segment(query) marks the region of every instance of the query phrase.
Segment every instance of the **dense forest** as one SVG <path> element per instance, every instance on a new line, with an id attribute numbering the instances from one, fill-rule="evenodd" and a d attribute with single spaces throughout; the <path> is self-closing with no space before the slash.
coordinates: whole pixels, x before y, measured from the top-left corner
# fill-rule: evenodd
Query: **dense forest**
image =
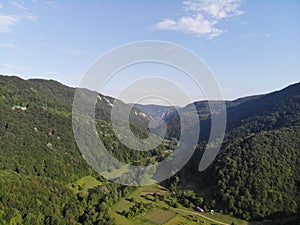
<path id="1" fill-rule="evenodd" d="M 218 196 L 229 211 L 246 219 L 259 219 L 267 217 L 279 217 L 299 213 L 300 205 L 300 163 L 299 159 L 300 153 L 299 149 L 300 145 L 300 84 L 295 84 L 279 92 L 264 96 L 254 101 L 249 101 L 241 105 L 239 109 L 232 108 L 228 110 L 229 126 L 226 141 L 224 142 L 222 151 L 215 163 L 216 179 L 218 183 Z"/>
<path id="2" fill-rule="evenodd" d="M 182 205 L 195 207 L 199 205 L 207 210 L 216 209 L 246 220 L 277 220 L 281 218 L 297 218 L 300 213 L 300 84 L 294 84 L 280 91 L 264 95 L 249 97 L 227 102 L 227 128 L 225 138 L 220 152 L 212 165 L 204 172 L 198 172 L 199 162 L 204 151 L 210 129 L 211 117 L 208 102 L 194 102 L 197 112 L 193 112 L 191 105 L 181 108 L 164 107 L 151 105 L 147 107 L 139 105 L 131 109 L 130 126 L 136 137 L 145 138 L 149 135 L 148 124 L 152 117 L 161 116 L 167 123 L 167 137 L 161 145 L 150 151 L 134 151 L 122 144 L 114 134 L 110 119 L 110 112 L 115 99 L 100 94 L 95 107 L 97 131 L 106 148 L 120 161 L 134 165 L 147 165 L 159 162 L 169 155 L 178 145 L 177 139 L 180 135 L 180 114 L 188 115 L 194 113 L 199 116 L 201 123 L 201 132 L 197 149 L 187 165 L 175 176 L 162 183 L 178 201 L 171 202 L 170 206 Z M 24 80 L 17 77 L 0 76 L 0 224 L 115 224 L 114 218 L 110 217 L 110 207 L 136 189 L 109 182 L 97 174 L 86 162 L 77 147 L 72 128 L 72 106 L 75 89 L 63 85 L 55 81 L 34 79 Z M 84 177 L 92 177 L 96 185 L 86 190 L 75 182 Z M 197 194 L 187 194 L 191 188 Z M 125 108 L 130 106 L 120 102 Z"/>
<path id="3" fill-rule="evenodd" d="M 183 187 L 187 184 L 192 183 L 202 189 L 207 189 L 208 185 L 211 192 L 207 205 L 211 207 L 218 207 L 229 213 L 247 220 L 276 219 L 300 214 L 300 159 L 300 84 L 294 84 L 283 90 L 269 94 L 246 99 L 232 105 L 227 103 L 228 120 L 226 134 L 221 150 L 213 164 L 203 174 L 197 171 L 206 140 L 202 139 L 204 143 L 198 149 L 186 167 L 179 173 Z M 204 124 L 210 123 L 205 119 Z M 199 114 L 201 118 L 201 110 Z"/>
<path id="4" fill-rule="evenodd" d="M 50 81 L 34 79 L 25 81 L 17 77 L 0 76 L 0 83 L 0 173 L 0 202 L 1 220 L 11 224 L 23 223 L 28 224 L 74 224 L 78 223 L 89 224 L 110 224 L 114 222 L 105 211 L 108 207 L 105 202 L 117 201 L 118 194 L 124 195 L 126 188 L 109 182 L 105 185 L 111 187 L 109 194 L 105 193 L 100 189 L 90 190 L 90 193 L 84 196 L 77 196 L 64 186 L 81 178 L 90 175 L 97 176 L 86 162 L 77 148 L 72 128 L 72 103 L 75 89 L 67 87 L 55 81 Z M 114 99 L 101 95 L 102 101 L 98 100 L 96 109 L 97 113 L 97 126 L 99 134 L 108 150 L 121 161 L 142 164 L 150 163 L 149 158 L 154 154 L 158 160 L 160 152 L 163 156 L 165 147 L 161 146 L 151 152 L 135 152 L 121 145 L 113 133 L 110 121 L 110 107 Z M 145 137 L 149 131 L 143 127 L 147 122 L 147 118 L 136 108 L 131 115 L 131 127 L 133 132 Z M 73 215 L 71 219 L 69 214 Z"/>

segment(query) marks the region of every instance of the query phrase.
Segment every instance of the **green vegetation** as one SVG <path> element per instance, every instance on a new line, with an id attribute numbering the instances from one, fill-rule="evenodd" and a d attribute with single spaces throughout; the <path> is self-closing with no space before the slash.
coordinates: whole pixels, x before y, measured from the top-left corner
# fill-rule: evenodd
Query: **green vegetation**
<path id="1" fill-rule="evenodd" d="M 134 205 L 131 206 L 128 211 L 125 210 L 121 212 L 121 216 L 122 215 L 128 218 L 138 216 L 136 215 L 144 214 L 153 207 L 151 203 L 137 202 L 135 202 Z"/>
<path id="2" fill-rule="evenodd" d="M 21 224 L 111 224 L 115 223 L 109 213 L 110 207 L 118 200 L 119 196 L 126 196 L 132 189 L 110 183 L 93 172 L 81 155 L 76 145 L 72 129 L 71 116 L 73 97 L 76 89 L 67 87 L 55 81 L 37 80 L 23 80 L 17 77 L 0 76 L 0 163 L 0 190 L 1 195 L 0 202 L 0 223 Z M 114 99 L 100 95 L 102 99 L 97 101 L 97 121 L 100 137 L 102 136 L 105 144 L 109 146 L 109 150 L 123 161 L 139 163 L 140 160 L 146 158 L 144 154 L 127 153 L 127 149 L 117 146 L 115 138 L 108 135 L 112 130 L 110 123 L 110 111 L 109 106 Z M 133 131 L 138 135 L 145 136 L 148 131 L 144 128 L 147 118 L 139 117 L 133 112 L 131 118 Z"/>
<path id="3" fill-rule="evenodd" d="M 87 196 L 89 190 L 94 188 L 98 186 L 103 186 L 106 182 L 101 181 L 101 178 L 98 178 L 98 179 L 92 176 L 85 176 L 87 177 L 82 177 L 82 178 L 72 183 L 66 185 L 69 189 L 73 190 L 74 193 L 77 194 L 79 193 L 84 196 Z M 102 179 L 103 181 L 103 178 Z"/>
<path id="4" fill-rule="evenodd" d="M 264 131 L 246 138 L 237 140 L 225 147 L 222 155 L 220 155 L 216 165 L 219 193 L 219 197 L 228 208 L 227 209 L 237 215 L 241 216 L 245 219 L 256 218 L 263 218 L 267 216 L 281 217 L 284 214 L 289 215 L 296 214 L 299 209 L 300 198 L 299 185 L 299 160 L 300 154 L 299 150 L 300 138 L 300 127 L 295 129 L 284 128 L 274 131 Z"/>
<path id="5" fill-rule="evenodd" d="M 67 183 L 89 174 L 88 166 L 77 149 L 71 126 L 71 116 L 70 112 L 71 100 L 66 97 L 72 96 L 73 90 L 54 81 L 42 82 L 25 81 L 15 77 L 0 77 L 0 93 L 2 97 L 0 116 L 0 169 L 7 170 L 13 170 L 20 174 L 30 175 L 45 176 L 58 181 Z M 24 110 L 14 107 L 19 106 L 25 107 Z"/>
<path id="6" fill-rule="evenodd" d="M 294 215 L 300 212 L 300 160 L 299 162 L 300 153 L 299 149 L 300 143 L 300 90 L 299 85 L 294 85 L 284 90 L 262 98 L 253 102 L 247 102 L 243 109 L 248 106 L 251 107 L 244 118 L 241 115 L 237 116 L 236 110 L 232 110 L 237 117 L 243 118 L 240 124 L 229 129 L 226 140 L 221 153 L 216 161 L 215 167 L 218 190 L 218 196 L 217 200 L 221 201 L 227 211 L 246 219 L 281 218 L 284 216 Z M 261 111 L 256 111 L 260 105 Z"/>
<path id="7" fill-rule="evenodd" d="M 212 221 L 218 221 L 230 224 L 234 222 L 238 225 L 245 225 L 248 223 L 246 221 L 240 220 L 218 213 L 211 215 L 208 213 L 200 213 L 193 208 L 187 208 L 182 205 L 178 202 L 176 197 L 169 191 L 160 186 L 156 185 L 152 185 L 139 188 L 124 198 L 120 198 L 118 202 L 112 207 L 112 214 L 115 219 L 117 224 L 128 225 L 147 224 L 179 224 L 181 223 L 189 225 L 198 224 L 221 224 Z M 137 202 L 139 206 L 141 202 L 145 205 L 150 204 L 152 205 L 152 209 L 146 210 L 142 213 L 134 216 L 126 216 L 132 209 L 136 208 Z M 176 203 L 177 207 L 170 206 L 170 202 Z M 155 196 L 159 196 L 156 199 Z"/>
<path id="8" fill-rule="evenodd" d="M 3 221 L 5 221 L 10 224 L 76 224 L 82 211 L 82 206 L 77 202 L 73 200 L 77 198 L 72 192 L 60 184 L 45 178 L 21 175 L 11 171 L 0 171 L 0 209 Z"/>
<path id="9" fill-rule="evenodd" d="M 157 208 L 147 214 L 144 218 L 148 220 L 157 224 L 164 224 L 168 221 L 172 219 L 176 214 L 175 212 L 165 210 Z"/>
<path id="10" fill-rule="evenodd" d="M 159 185 L 137 188 L 124 186 L 109 182 L 90 168 L 77 148 L 72 129 L 72 103 L 75 89 L 67 87 L 55 81 L 39 80 L 35 79 L 26 81 L 16 77 L 0 76 L 0 224 L 131 224 L 235 224 L 242 225 L 247 224 L 246 220 L 265 220 L 264 224 L 299 224 L 300 206 L 300 84 L 293 85 L 281 91 L 265 95 L 246 98 L 231 102 L 226 102 L 228 114 L 228 125 L 224 142 L 220 152 L 213 164 L 204 172 L 198 172 L 198 166 L 206 144 L 210 126 L 210 116 L 208 102 L 194 102 L 198 112 L 191 112 L 191 105 L 177 110 L 187 115 L 198 114 L 201 121 L 201 130 L 200 141 L 194 154 L 187 165 L 176 175 Z M 180 134 L 180 124 L 178 113 L 172 108 L 150 106 L 147 110 L 161 116 L 165 109 L 164 118 L 167 123 L 167 138 L 157 148 L 150 151 L 134 151 L 123 145 L 114 134 L 110 119 L 110 110 L 115 99 L 100 94 L 96 106 L 96 123 L 99 136 L 109 152 L 122 162 L 133 165 L 147 165 L 159 162 L 172 153 L 178 144 L 177 138 Z M 133 108 L 130 115 L 130 127 L 137 137 L 146 138 L 150 132 L 147 127 L 150 117 L 141 111 L 143 107 L 139 109 Z M 135 174 L 128 174 L 127 165 L 120 168 L 114 166 L 109 172 L 117 177 L 123 173 L 125 179 L 131 179 Z M 231 216 L 239 217 L 244 220 L 235 219 Z M 130 107 L 122 102 L 122 107 Z"/>
<path id="11" fill-rule="evenodd" d="M 300 84 L 295 84 L 281 91 L 247 100 L 239 104 L 228 107 L 228 126 L 226 136 L 220 152 L 212 166 L 206 171 L 201 173 L 197 172 L 198 167 L 204 148 L 201 143 L 190 161 L 179 174 L 182 188 L 189 187 L 205 198 L 205 206 L 209 209 L 221 209 L 226 213 L 248 220 L 255 219 L 262 219 L 279 220 L 285 217 L 290 218 L 300 213 L 300 163 L 299 159 L 300 153 L 299 149 L 300 143 Z M 204 124 L 209 123 L 204 120 Z"/>

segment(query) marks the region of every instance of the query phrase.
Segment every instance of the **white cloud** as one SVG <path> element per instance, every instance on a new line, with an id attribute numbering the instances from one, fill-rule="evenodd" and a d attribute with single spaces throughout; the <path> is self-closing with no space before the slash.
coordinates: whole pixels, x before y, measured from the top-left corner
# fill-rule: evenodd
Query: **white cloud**
<path id="1" fill-rule="evenodd" d="M 195 34 L 198 36 L 206 36 L 210 38 L 220 35 L 220 34 L 226 32 L 223 30 L 219 29 L 213 26 L 218 22 L 216 21 L 210 21 L 204 18 L 202 14 L 198 14 L 194 16 L 190 16 L 182 17 L 176 21 L 168 19 L 161 22 L 157 24 L 157 28 L 163 30 L 170 30 L 181 31 L 185 33 L 190 33 Z"/>
<path id="2" fill-rule="evenodd" d="M 15 48 L 17 47 L 13 44 L 9 43 L 0 43 L 0 47 L 3 48 Z"/>
<path id="3" fill-rule="evenodd" d="M 58 7 L 55 1 L 49 0 L 45 0 L 44 2 L 48 7 L 53 8 L 58 8 Z"/>
<path id="4" fill-rule="evenodd" d="M 14 15 L 4 15 L 0 14 L 0 33 L 11 33 L 12 29 L 12 27 L 16 25 L 21 19 L 21 17 Z"/>
<path id="5" fill-rule="evenodd" d="M 165 19 L 155 25 L 156 28 L 160 30 L 172 30 L 179 31 L 185 33 L 189 33 L 194 34 L 200 37 L 212 38 L 220 35 L 226 31 L 215 26 L 220 22 L 220 21 L 231 17 L 240 15 L 243 13 L 240 9 L 241 4 L 241 0 L 187 0 L 183 2 L 183 9 L 187 15 L 182 16 L 177 19 Z"/>
<path id="6" fill-rule="evenodd" d="M 23 71 L 29 69 L 27 67 L 15 65 L 13 64 L 1 64 L 1 68 L 2 67 L 6 69 L 15 70 L 22 70 Z"/>
<path id="7" fill-rule="evenodd" d="M 0 9 L 4 7 L 3 6 L 0 2 Z"/>
<path id="8" fill-rule="evenodd" d="M 10 3 L 22 12 L 17 15 L 7 15 L 0 13 L 0 33 L 10 33 L 12 32 L 12 28 L 16 25 L 21 21 L 25 19 L 27 20 L 34 21 L 35 21 L 39 18 L 37 17 L 28 11 L 28 9 L 25 5 L 24 2 L 19 2 L 13 1 Z M 4 6 L 0 4 L 0 8 L 2 8 Z"/>
<path id="9" fill-rule="evenodd" d="M 156 25 L 158 29 L 165 30 L 174 30 L 177 28 L 174 28 L 178 25 L 177 24 L 174 20 L 170 19 L 166 19 L 160 22 Z"/>
<path id="10" fill-rule="evenodd" d="M 218 19 L 222 19 L 230 17 L 235 16 L 241 15 L 243 13 L 240 9 L 241 4 L 241 0 L 188 0 L 183 2 L 185 11 L 192 11 L 207 15 L 213 18 Z"/>
<path id="11" fill-rule="evenodd" d="M 266 38 L 268 38 L 272 37 L 272 34 L 268 33 L 266 34 L 264 34 L 265 39 Z"/>
<path id="12" fill-rule="evenodd" d="M 242 35 L 243 38 L 251 38 L 256 37 L 259 35 L 252 33 L 248 34 Z"/>
<path id="13" fill-rule="evenodd" d="M 242 38 L 268 38 L 272 37 L 272 35 L 268 33 L 264 34 L 260 34 L 251 33 L 247 34 L 241 35 Z"/>
<path id="14" fill-rule="evenodd" d="M 35 21 L 39 20 L 38 19 L 38 17 L 27 11 L 25 11 L 23 17 L 24 18 L 28 20 Z"/>
<path id="15" fill-rule="evenodd" d="M 12 1 L 11 4 L 13 5 L 20 10 L 21 10 L 23 15 L 21 16 L 25 19 L 33 21 L 37 21 L 38 17 L 29 12 L 28 8 L 26 7 L 24 2 L 20 1 L 21 2 Z"/>
<path id="16" fill-rule="evenodd" d="M 13 5 L 18 8 L 25 11 L 26 9 L 27 11 L 27 6 L 26 8 L 24 2 L 19 2 L 13 1 L 11 2 L 12 4 Z"/>

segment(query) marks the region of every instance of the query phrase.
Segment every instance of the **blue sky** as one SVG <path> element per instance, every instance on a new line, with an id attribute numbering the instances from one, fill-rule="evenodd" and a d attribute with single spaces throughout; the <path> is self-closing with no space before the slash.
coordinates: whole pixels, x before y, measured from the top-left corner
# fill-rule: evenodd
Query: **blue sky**
<path id="1" fill-rule="evenodd" d="M 96 59 L 111 49 L 129 42 L 145 40 L 160 40 L 172 42 L 183 46 L 193 51 L 203 59 L 213 72 L 223 92 L 225 99 L 233 99 L 243 96 L 264 93 L 281 88 L 295 82 L 299 81 L 300 67 L 300 0 L 206 0 L 195 0 L 177 1 L 173 0 L 155 1 L 132 0 L 70 1 L 53 1 L 45 0 L 23 1 L 0 1 L 0 74 L 15 75 L 25 78 L 41 78 L 54 79 L 71 86 L 77 86 L 85 72 Z M 147 74 L 157 72 L 158 68 L 148 68 Z M 113 88 L 107 88 L 106 94 L 115 95 Z M 172 74 L 165 70 L 165 76 L 172 79 Z M 122 86 L 122 82 L 115 85 L 115 90 Z M 193 99 L 201 99 L 194 93 Z M 136 68 L 136 73 L 142 68 Z"/>

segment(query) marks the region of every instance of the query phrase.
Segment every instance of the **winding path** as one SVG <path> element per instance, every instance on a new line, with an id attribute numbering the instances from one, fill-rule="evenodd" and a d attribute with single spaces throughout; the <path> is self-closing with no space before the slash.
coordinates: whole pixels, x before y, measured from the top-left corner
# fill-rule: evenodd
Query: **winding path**
<path id="1" fill-rule="evenodd" d="M 187 213 L 196 215 L 201 217 L 205 219 L 219 224 L 226 225 L 231 225 L 223 222 L 217 221 L 206 216 L 205 216 L 202 214 L 196 212 L 180 209 L 176 209 L 174 210 L 179 211 Z"/>

